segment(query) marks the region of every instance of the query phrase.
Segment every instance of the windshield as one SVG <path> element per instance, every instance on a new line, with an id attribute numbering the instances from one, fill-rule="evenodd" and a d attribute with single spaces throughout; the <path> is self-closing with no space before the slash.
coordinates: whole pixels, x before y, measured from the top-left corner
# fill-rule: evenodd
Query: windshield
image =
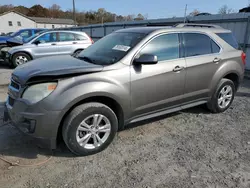
<path id="1" fill-rule="evenodd" d="M 9 36 L 13 37 L 18 35 L 19 33 L 19 31 L 15 32 L 14 32 L 9 35 Z"/>
<path id="2" fill-rule="evenodd" d="M 116 33 L 113 33 L 101 39 L 86 49 L 77 56 L 77 58 L 82 59 L 91 63 L 102 65 L 108 65 L 113 64 L 117 62 L 123 58 L 129 51 L 145 37 L 145 34 L 141 33 L 127 33 L 120 32 Z"/>
<path id="3" fill-rule="evenodd" d="M 38 36 L 44 32 L 46 31 L 41 31 L 32 36 L 28 38 L 24 39 L 23 40 L 24 43 L 27 43 L 31 41 Z"/>

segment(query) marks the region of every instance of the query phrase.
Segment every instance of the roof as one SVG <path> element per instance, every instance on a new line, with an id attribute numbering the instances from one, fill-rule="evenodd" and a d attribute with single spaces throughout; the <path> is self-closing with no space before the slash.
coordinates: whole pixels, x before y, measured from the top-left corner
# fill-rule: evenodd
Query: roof
<path id="1" fill-rule="evenodd" d="M 41 23 L 54 24 L 60 24 L 75 25 L 74 22 L 74 20 L 70 19 L 64 19 L 52 18 L 36 17 L 29 17 L 25 15 L 14 10 L 10 10 L 12 11 L 8 11 L 2 14 L 0 14 L 0 16 L 3 16 L 4 15 L 12 12 L 20 15 L 21 16 L 22 16 L 37 23 Z"/>
<path id="2" fill-rule="evenodd" d="M 36 17 L 29 17 L 29 18 L 37 23 L 42 23 L 57 24 L 62 24 L 75 25 L 74 22 L 74 20 L 70 19 L 64 19 L 52 18 Z"/>
<path id="3" fill-rule="evenodd" d="M 159 30 L 168 28 L 172 28 L 170 27 L 152 27 L 148 26 L 150 27 L 138 27 L 132 28 L 122 29 L 115 32 L 125 32 L 138 33 L 142 33 L 147 34 L 157 30 Z"/>
<path id="4" fill-rule="evenodd" d="M 160 31 L 164 32 L 165 31 L 169 32 L 174 31 L 180 32 L 185 31 L 190 31 L 194 32 L 197 31 L 204 32 L 209 31 L 217 33 L 224 32 L 229 32 L 231 31 L 221 28 L 214 28 L 196 27 L 163 27 L 153 27 L 147 26 L 149 27 L 136 27 L 134 28 L 122 29 L 115 32 L 125 32 L 138 33 L 142 33 L 147 34 L 151 33 L 155 31 Z"/>
<path id="5" fill-rule="evenodd" d="M 13 13 L 12 12 L 20 15 L 21 16 L 22 16 L 30 20 L 33 20 L 31 18 L 21 13 L 14 10 L 10 10 L 10 11 L 5 12 L 1 14 L 0 15 L 1 16 L 5 15 L 9 13 Z"/>
<path id="6" fill-rule="evenodd" d="M 239 10 L 239 12 L 250 12 L 250 6 L 248 7 L 246 7 Z"/>

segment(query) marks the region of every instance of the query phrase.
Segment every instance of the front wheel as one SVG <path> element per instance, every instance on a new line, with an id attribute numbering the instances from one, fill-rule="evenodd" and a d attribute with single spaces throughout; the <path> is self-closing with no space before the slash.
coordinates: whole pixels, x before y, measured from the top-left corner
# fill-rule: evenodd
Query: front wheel
<path id="1" fill-rule="evenodd" d="M 76 50 L 73 55 L 75 57 L 76 57 L 84 50 Z"/>
<path id="2" fill-rule="evenodd" d="M 74 109 L 67 117 L 64 122 L 62 131 L 63 135 L 63 139 L 65 143 L 70 150 L 77 155 L 84 156 L 94 154 L 100 152 L 106 148 L 107 148 L 114 138 L 118 129 L 118 121 L 116 116 L 114 112 L 107 106 L 101 103 L 91 102 L 92 103 L 87 103 L 79 106 Z"/>
<path id="3" fill-rule="evenodd" d="M 12 64 L 14 68 L 25 63 L 26 63 L 31 60 L 31 58 L 28 54 L 24 53 L 16 53 L 15 55 L 14 53 L 12 60 Z"/>
<path id="4" fill-rule="evenodd" d="M 207 105 L 210 110 L 214 113 L 218 113 L 226 111 L 231 105 L 234 99 L 235 93 L 235 86 L 233 82 L 231 80 L 227 79 L 222 79 L 218 85 L 218 86 L 210 101 Z"/>

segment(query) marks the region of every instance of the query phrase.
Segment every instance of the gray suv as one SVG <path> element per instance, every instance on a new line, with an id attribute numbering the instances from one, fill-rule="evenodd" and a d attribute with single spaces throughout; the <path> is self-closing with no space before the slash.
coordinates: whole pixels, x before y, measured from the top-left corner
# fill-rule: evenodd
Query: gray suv
<path id="1" fill-rule="evenodd" d="M 11 48 L 6 55 L 9 60 L 9 62 L 12 66 L 16 67 L 31 60 L 43 57 L 51 56 L 56 55 L 64 55 L 71 54 L 76 55 L 88 47 L 93 44 L 93 40 L 84 32 L 68 31 L 44 31 L 46 32 L 39 33 L 25 40 L 23 45 L 14 47 Z"/>
<path id="2" fill-rule="evenodd" d="M 115 32 L 103 38 L 76 56 L 64 56 L 39 59 L 16 68 L 12 75 L 11 83 L 9 87 L 9 95 L 6 105 L 5 120 L 10 119 L 15 126 L 36 139 L 41 145 L 55 149 L 58 141 L 61 136 L 69 149 L 77 155 L 87 155 L 99 152 L 106 148 L 112 141 L 119 129 L 123 129 L 128 124 L 199 105 L 204 104 L 214 113 L 222 112 L 229 108 L 239 87 L 244 75 L 245 54 L 241 51 L 231 32 L 216 26 L 192 25 L 185 24 L 170 28 L 160 27 L 148 27 L 124 29 Z"/>

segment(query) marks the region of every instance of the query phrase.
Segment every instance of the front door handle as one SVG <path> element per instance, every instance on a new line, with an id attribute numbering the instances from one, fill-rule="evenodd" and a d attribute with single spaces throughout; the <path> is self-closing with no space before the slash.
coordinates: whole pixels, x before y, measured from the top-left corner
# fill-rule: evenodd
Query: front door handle
<path id="1" fill-rule="evenodd" d="M 213 62 L 217 64 L 218 63 L 222 60 L 221 59 L 216 57 L 213 61 Z"/>
<path id="2" fill-rule="evenodd" d="M 181 66 L 176 66 L 173 70 L 173 72 L 179 72 L 185 68 Z"/>
<path id="3" fill-rule="evenodd" d="M 73 44 L 77 44 L 77 42 L 73 42 Z"/>
<path id="4" fill-rule="evenodd" d="M 56 43 L 52 43 L 51 45 L 58 45 Z"/>

